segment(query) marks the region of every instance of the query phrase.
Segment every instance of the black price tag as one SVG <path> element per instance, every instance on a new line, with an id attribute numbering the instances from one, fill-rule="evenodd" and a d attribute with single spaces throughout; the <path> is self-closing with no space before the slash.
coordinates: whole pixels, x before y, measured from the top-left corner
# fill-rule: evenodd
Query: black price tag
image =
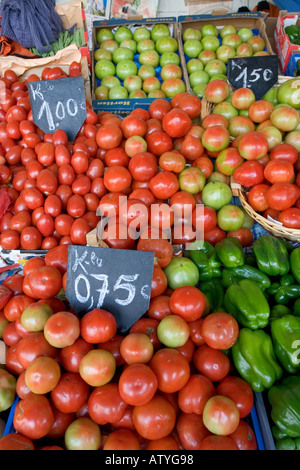
<path id="1" fill-rule="evenodd" d="M 256 100 L 260 100 L 278 81 L 278 55 L 273 55 L 269 56 L 241 57 L 228 60 L 228 80 L 234 89 L 245 88 L 251 89 L 255 93 Z"/>
<path id="2" fill-rule="evenodd" d="M 154 262 L 154 253 L 134 250 L 126 250 L 70 245 L 68 251 L 67 288 L 65 295 L 80 317 L 95 308 L 101 308 L 108 311 L 114 315 L 119 332 L 125 332 L 149 309 Z"/>
<path id="3" fill-rule="evenodd" d="M 78 133 L 87 116 L 84 82 L 82 77 L 70 77 L 68 78 L 30 82 L 28 83 L 30 99 L 32 110 L 34 123 L 46 133 L 53 133 L 58 129 L 62 129 L 67 133 L 69 141 L 73 141 Z"/>

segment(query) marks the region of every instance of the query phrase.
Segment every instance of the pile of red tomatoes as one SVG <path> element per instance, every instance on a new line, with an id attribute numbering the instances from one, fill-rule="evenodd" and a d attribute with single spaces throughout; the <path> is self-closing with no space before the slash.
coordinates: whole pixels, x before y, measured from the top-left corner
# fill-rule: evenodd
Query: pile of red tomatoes
<path id="1" fill-rule="evenodd" d="M 152 294 L 149 309 L 124 335 L 118 332 L 115 317 L 104 309 L 94 309 L 80 318 L 67 302 L 58 298 L 67 267 L 67 246 L 59 246 L 47 252 L 45 258 L 33 258 L 25 263 L 23 275 L 16 274 L 6 279 L 1 287 L 0 331 L 7 346 L 6 371 L 16 377 L 16 391 L 20 399 L 14 411 L 13 426 L 18 435 L 11 433 L 0 439 L 0 449 L 87 450 L 204 450 L 208 449 L 237 450 L 255 450 L 258 444 L 248 417 L 253 405 L 253 393 L 250 386 L 242 379 L 234 375 L 234 369 L 225 350 L 231 348 L 239 335 L 239 328 L 232 316 L 224 312 L 207 314 L 205 297 L 197 288 L 188 286 L 166 291 L 160 295 Z"/>

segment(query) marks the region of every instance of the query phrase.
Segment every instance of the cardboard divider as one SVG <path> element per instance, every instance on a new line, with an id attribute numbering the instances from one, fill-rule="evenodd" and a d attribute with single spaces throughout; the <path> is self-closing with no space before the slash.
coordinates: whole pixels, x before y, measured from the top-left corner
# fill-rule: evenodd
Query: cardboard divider
<path id="1" fill-rule="evenodd" d="M 183 43 L 182 36 L 184 31 L 188 28 L 200 29 L 205 24 L 212 24 L 220 31 L 225 25 L 234 25 L 238 30 L 245 27 L 258 30 L 260 35 L 265 41 L 267 52 L 271 55 L 275 55 L 266 32 L 266 25 L 261 13 L 231 13 L 226 15 L 213 14 L 209 15 L 179 16 L 178 20 L 180 41 L 180 48 L 183 55 L 183 63 L 184 79 L 187 85 L 187 92 L 193 93 L 189 80 L 186 64 L 185 56 L 183 50 Z"/>

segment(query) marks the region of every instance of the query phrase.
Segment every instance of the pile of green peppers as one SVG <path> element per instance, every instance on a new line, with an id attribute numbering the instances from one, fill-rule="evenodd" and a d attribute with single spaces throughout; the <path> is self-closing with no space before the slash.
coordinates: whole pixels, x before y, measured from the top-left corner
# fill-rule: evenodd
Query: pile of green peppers
<path id="1" fill-rule="evenodd" d="M 285 32 L 289 37 L 291 43 L 296 45 L 300 45 L 300 27 L 297 25 L 290 25 L 285 28 Z"/>
<path id="2" fill-rule="evenodd" d="M 276 443 L 280 449 L 285 446 L 300 450 L 300 247 L 295 248 L 288 242 L 267 234 L 254 242 L 252 255 L 246 255 L 240 242 L 234 238 L 226 238 L 213 246 L 207 242 L 196 244 L 184 254 L 198 266 L 200 283 L 199 288 L 206 295 L 211 311 L 224 311 L 231 314 L 239 324 L 240 330 L 238 339 L 229 352 L 238 374 L 248 382 L 254 391 L 259 392 L 266 390 L 269 394 L 273 420 L 279 430 L 276 435 Z M 285 399 L 284 393 L 288 388 L 288 380 L 295 376 L 293 384 L 297 392 L 293 401 L 290 396 Z"/>

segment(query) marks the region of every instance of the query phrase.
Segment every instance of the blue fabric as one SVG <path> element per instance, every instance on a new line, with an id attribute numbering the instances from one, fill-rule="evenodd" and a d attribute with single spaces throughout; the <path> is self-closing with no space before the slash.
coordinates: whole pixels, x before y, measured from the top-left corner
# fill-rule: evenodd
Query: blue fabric
<path id="1" fill-rule="evenodd" d="M 274 0 L 275 5 L 281 10 L 286 10 L 289 12 L 300 12 L 300 2 L 295 0 Z"/>
<path id="2" fill-rule="evenodd" d="M 2 0 L 0 4 L 1 28 L 1 35 L 2 35 L 21 44 L 25 48 L 35 47 L 42 53 L 46 53 L 52 50 L 50 44 L 58 39 L 61 32 L 65 31 L 62 24 L 62 20 L 55 10 L 55 0 Z"/>

